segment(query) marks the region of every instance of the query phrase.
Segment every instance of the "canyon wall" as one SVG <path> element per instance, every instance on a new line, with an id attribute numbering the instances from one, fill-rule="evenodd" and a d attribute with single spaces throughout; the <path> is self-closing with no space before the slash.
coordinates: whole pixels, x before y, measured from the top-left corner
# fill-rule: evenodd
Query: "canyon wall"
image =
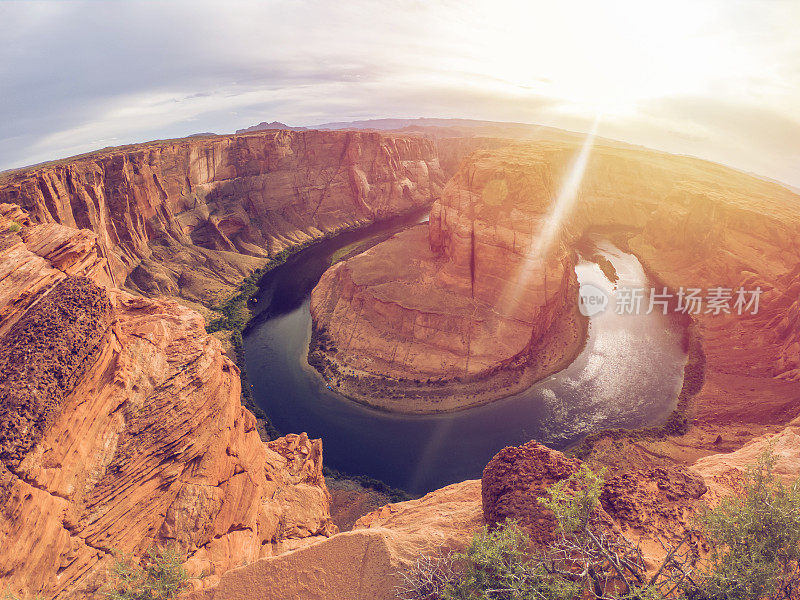
<path id="1" fill-rule="evenodd" d="M 116 552 L 140 556 L 152 547 L 177 550 L 196 587 L 213 584 L 226 570 L 336 532 L 329 516 L 329 496 L 322 474 L 322 445 L 304 435 L 292 435 L 264 444 L 258 435 L 254 416 L 241 406 L 238 369 L 224 353 L 218 340 L 206 334 L 202 317 L 171 300 L 135 297 L 110 286 L 110 275 L 96 234 L 52 223 L 37 224 L 16 206 L 0 204 L 0 466 L 0 589 L 26 597 L 87 598 L 99 589 Z"/>
<path id="2" fill-rule="evenodd" d="M 438 196 L 445 181 L 433 141 L 419 135 L 368 132 L 269 131 L 246 135 L 191 138 L 116 148 L 20 170 L 4 177 L 0 184 L 0 203 L 16 204 L 28 212 L 33 221 L 91 230 L 97 235 L 99 252 L 108 262 L 113 283 L 150 296 L 163 295 L 178 296 L 211 304 L 227 296 L 245 275 L 281 253 L 346 228 L 359 226 L 429 205 Z"/>
<path id="3" fill-rule="evenodd" d="M 572 277 L 574 243 L 586 232 L 600 227 L 624 232 L 625 242 L 659 280 L 672 288 L 762 289 L 759 314 L 695 314 L 696 330 L 706 355 L 706 379 L 698 416 L 732 421 L 743 418 L 783 423 L 800 411 L 796 403 L 800 355 L 800 305 L 797 300 L 800 272 L 800 197 L 779 185 L 706 161 L 601 141 L 594 142 L 585 170 L 577 174 L 577 187 L 562 205 L 556 202 L 580 151 L 579 143 L 547 142 L 510 142 L 503 147 L 475 151 L 463 163 L 433 207 L 427 231 L 406 232 L 328 271 L 312 294 L 312 313 L 322 341 L 311 351 L 331 381 L 374 375 L 446 379 L 515 364 L 510 358 L 541 359 L 545 333 L 555 324 L 566 305 L 577 303 Z M 754 398 L 759 395 L 759 409 L 753 412 L 740 398 Z M 398 398 L 390 407 L 401 411 L 408 398 Z M 508 393 L 508 387 L 496 390 L 495 398 Z"/>

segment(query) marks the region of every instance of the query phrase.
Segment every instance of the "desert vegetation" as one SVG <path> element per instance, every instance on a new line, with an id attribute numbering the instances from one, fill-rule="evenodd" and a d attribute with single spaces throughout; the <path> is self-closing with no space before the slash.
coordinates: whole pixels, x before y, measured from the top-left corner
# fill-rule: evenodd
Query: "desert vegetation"
<path id="1" fill-rule="evenodd" d="M 690 600 L 790 600 L 800 594 L 800 479 L 787 485 L 774 474 L 775 456 L 768 450 L 744 474 L 740 492 L 697 515 L 695 533 L 706 544 L 692 544 L 689 533 L 675 545 L 661 541 L 664 557 L 654 563 L 639 547 L 605 521 L 598 510 L 604 472 L 596 473 L 585 465 L 569 478 L 554 484 L 540 502 L 554 514 L 557 524 L 554 540 L 545 547 L 533 547 L 525 531 L 512 519 L 477 532 L 464 552 L 456 553 L 445 550 L 433 555 L 421 555 L 401 576 L 401 583 L 396 590 L 398 600 L 554 600 L 591 597 L 600 600 L 652 600 L 675 598 Z"/>
<path id="2" fill-rule="evenodd" d="M 142 561 L 123 555 L 117 556 L 108 574 L 110 580 L 103 592 L 110 600 L 168 600 L 175 597 L 187 587 L 187 573 L 182 567 L 179 553 L 170 549 L 158 551 L 151 547 Z"/>

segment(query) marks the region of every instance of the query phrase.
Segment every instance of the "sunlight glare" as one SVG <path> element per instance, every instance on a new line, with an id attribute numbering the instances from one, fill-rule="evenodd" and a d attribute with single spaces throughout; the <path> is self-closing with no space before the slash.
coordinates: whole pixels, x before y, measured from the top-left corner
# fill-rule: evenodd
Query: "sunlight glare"
<path id="1" fill-rule="evenodd" d="M 515 309 L 527 287 L 529 281 L 537 267 L 542 267 L 552 246 L 562 228 L 564 222 L 574 207 L 598 129 L 600 118 L 598 114 L 578 153 L 571 164 L 550 212 L 543 220 L 541 228 L 535 238 L 531 240 L 531 245 L 520 266 L 518 277 L 513 278 L 502 296 L 504 300 L 502 313 L 509 314 Z"/>

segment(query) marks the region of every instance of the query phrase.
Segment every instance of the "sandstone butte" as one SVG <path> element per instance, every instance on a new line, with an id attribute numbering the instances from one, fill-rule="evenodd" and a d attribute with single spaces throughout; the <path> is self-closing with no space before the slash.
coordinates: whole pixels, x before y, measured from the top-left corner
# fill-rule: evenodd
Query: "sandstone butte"
<path id="1" fill-rule="evenodd" d="M 371 133 L 269 132 L 257 135 L 168 142 L 114 150 L 16 173 L 0 186 L 0 349 L 3 378 L 0 382 L 0 589 L 52 598 L 88 597 L 99 586 L 112 549 L 141 554 L 148 546 L 178 545 L 192 576 L 193 599 L 271 598 L 389 600 L 398 574 L 419 553 L 462 547 L 477 528 L 508 516 L 520 516 L 535 539 L 547 540 L 547 514 L 530 517 L 545 486 L 570 474 L 579 463 L 533 443 L 499 452 L 479 480 L 451 485 L 417 500 L 386 506 L 360 519 L 352 531 L 335 534 L 329 515 L 329 496 L 321 474 L 322 443 L 292 434 L 264 445 L 256 431 L 254 417 L 240 405 L 238 372 L 196 313 L 169 299 L 135 296 L 116 288 L 209 301 L 280 250 L 358 222 L 380 218 L 372 209 L 392 197 L 394 213 L 431 201 L 441 183 L 436 154 L 456 165 L 460 155 L 482 147 L 464 163 L 437 203 L 427 236 L 412 230 L 420 263 L 433 252 L 441 283 L 470 300 L 491 298 L 492 256 L 510 259 L 508 208 L 533 221 L 551 199 L 577 146 L 560 143 L 515 144 L 494 140 L 427 141 L 421 137 Z M 689 401 L 690 430 L 681 436 L 610 435 L 595 441 L 587 460 L 610 468 L 601 503 L 605 521 L 657 552 L 656 536 L 680 534 L 698 506 L 735 490 L 743 468 L 770 443 L 776 449 L 780 475 L 797 476 L 800 439 L 797 417 L 797 197 L 778 186 L 705 162 L 603 143 L 595 147 L 576 210 L 550 251 L 570 264 L 570 243 L 593 225 L 623 227 L 629 247 L 669 286 L 759 284 L 767 291 L 761 313 L 745 320 L 697 318 L 691 330 L 704 353 L 704 379 Z M 324 147 L 341 150 L 336 202 L 298 174 L 297 188 L 331 212 L 305 211 L 301 201 L 285 203 L 284 230 L 254 218 L 253 199 L 274 199 L 271 185 L 250 196 L 251 182 L 292 177 L 292 167 L 307 175 L 319 166 Z M 370 181 L 370 210 L 359 209 L 355 187 L 342 184 L 354 164 Z M 240 244 L 250 228 L 263 236 L 262 256 Z M 250 220 L 242 229 L 219 225 L 241 208 Z M 374 160 L 353 164 L 354 147 L 380 149 Z M 237 249 L 211 248 L 214 225 Z M 565 286 L 570 284 L 569 268 L 547 261 Z M 488 256 L 465 260 L 474 242 L 485 245 Z M 210 174 L 223 164 L 236 166 L 224 177 Z M 201 195 L 196 184 L 205 177 L 204 189 L 229 190 Z M 320 214 L 338 214 L 340 221 L 315 221 Z M 401 161 L 398 148 L 417 148 Z M 558 298 L 548 285 L 539 298 Z M 535 200 L 525 190 L 548 190 Z M 472 211 L 480 212 L 481 223 L 471 224 Z M 272 220 L 282 215 L 276 203 Z"/>

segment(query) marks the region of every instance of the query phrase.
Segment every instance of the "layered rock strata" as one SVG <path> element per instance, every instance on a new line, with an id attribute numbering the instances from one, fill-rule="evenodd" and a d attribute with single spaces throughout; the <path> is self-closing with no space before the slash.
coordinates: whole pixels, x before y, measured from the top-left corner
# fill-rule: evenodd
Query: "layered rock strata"
<path id="1" fill-rule="evenodd" d="M 333 385 L 361 401 L 397 412 L 437 412 L 475 405 L 517 391 L 566 365 L 581 347 L 584 324 L 576 310 L 577 281 L 574 269 L 576 257 L 559 233 L 540 246 L 536 233 L 545 225 L 548 198 L 529 194 L 529 180 L 501 181 L 489 169 L 470 172 L 471 188 L 463 188 L 464 168 L 447 184 L 441 200 L 434 203 L 429 224 L 411 229 L 327 271 L 312 294 L 311 310 L 316 330 L 309 359 Z"/>
<path id="2" fill-rule="evenodd" d="M 180 296 L 209 304 L 226 297 L 245 275 L 280 254 L 344 229 L 360 226 L 429 205 L 438 196 L 445 181 L 432 140 L 417 135 L 368 132 L 268 131 L 246 135 L 191 138 L 116 148 L 13 172 L 0 183 L 0 202 L 20 205 L 36 223 L 55 223 L 93 231 L 98 237 L 97 251 L 107 260 L 114 283 L 148 295 Z"/>
<path id="3" fill-rule="evenodd" d="M 464 549 L 481 526 L 492 527 L 508 518 L 516 519 L 537 546 L 547 545 L 554 539 L 555 519 L 538 501 L 549 487 L 576 472 L 582 463 L 531 441 L 523 446 L 504 448 L 486 466 L 481 480 L 460 482 L 430 493 L 421 499 L 388 505 L 360 519 L 352 532 L 343 533 L 303 549 L 257 562 L 226 573 L 217 586 L 190 595 L 191 600 L 265 600 L 290 593 L 299 600 L 390 600 L 396 597 L 396 587 L 403 582 L 401 576 L 421 555 L 436 556 Z M 697 470 L 681 465 L 660 465 L 656 459 L 646 467 L 622 469 L 606 477 L 595 518 L 600 526 L 641 546 L 652 574 L 673 544 L 690 534 L 689 541 L 700 554 L 704 552 L 703 540 L 696 535 L 696 516 L 706 505 L 706 499 L 720 472 L 705 464 Z M 784 458 L 778 461 L 778 470 L 784 470 L 789 461 Z M 706 462 L 710 464 L 725 455 L 715 455 Z"/>
<path id="4" fill-rule="evenodd" d="M 673 290 L 693 288 L 762 289 L 758 314 L 698 314 L 693 316 L 706 358 L 706 376 L 698 407 L 702 418 L 784 423 L 797 415 L 799 343 L 797 288 L 800 283 L 800 197 L 776 184 L 702 160 L 596 141 L 583 172 L 573 171 L 579 144 L 536 141 L 474 152 L 462 165 L 432 209 L 428 230 L 409 231 L 329 270 L 314 291 L 311 304 L 318 340 L 310 356 L 330 381 L 368 403 L 378 380 L 417 379 L 417 388 L 373 401 L 380 406 L 397 411 L 435 410 L 471 406 L 477 398 L 456 379 L 473 375 L 482 379 L 533 364 L 564 348 L 565 333 L 546 338 L 576 299 L 571 248 L 588 231 L 599 228 L 614 229 L 651 272 Z M 497 381 L 482 392 L 484 400 L 502 397 L 517 388 L 507 379 Z M 445 407 L 438 399 L 444 387 L 461 399 Z M 559 202 L 559 193 L 572 178 L 580 183 Z M 745 399 L 759 397 L 756 409 Z"/>
<path id="5" fill-rule="evenodd" d="M 0 209 L 0 417 L 0 588 L 25 597 L 83 598 L 91 596 L 102 584 L 114 551 L 141 555 L 150 548 L 176 548 L 192 578 L 195 586 L 211 585 L 229 568 L 296 547 L 306 540 L 331 535 L 335 530 L 329 516 L 329 496 L 322 474 L 322 442 L 293 434 L 264 445 L 256 430 L 255 418 L 241 406 L 239 372 L 223 351 L 219 341 L 205 333 L 203 318 L 173 301 L 138 298 L 105 285 L 110 278 L 95 234 L 55 224 L 32 225 L 24 212 Z"/>

